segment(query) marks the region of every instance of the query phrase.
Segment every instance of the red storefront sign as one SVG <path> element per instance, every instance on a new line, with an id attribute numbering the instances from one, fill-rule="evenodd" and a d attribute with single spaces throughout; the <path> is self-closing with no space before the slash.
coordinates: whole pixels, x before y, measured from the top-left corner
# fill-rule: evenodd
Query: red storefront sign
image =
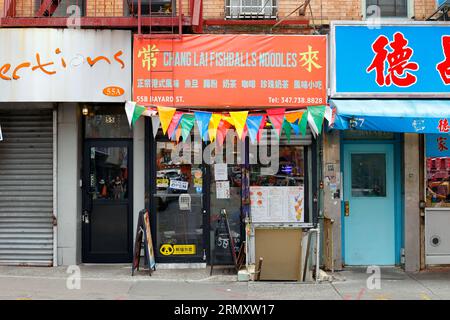
<path id="1" fill-rule="evenodd" d="M 327 36 L 279 35 L 186 35 L 179 39 L 149 39 L 135 35 L 134 41 L 133 84 L 133 100 L 142 105 L 152 105 L 182 107 L 249 107 L 254 106 L 269 107 L 273 106 L 294 107 L 321 105 L 326 104 L 327 72 Z"/>

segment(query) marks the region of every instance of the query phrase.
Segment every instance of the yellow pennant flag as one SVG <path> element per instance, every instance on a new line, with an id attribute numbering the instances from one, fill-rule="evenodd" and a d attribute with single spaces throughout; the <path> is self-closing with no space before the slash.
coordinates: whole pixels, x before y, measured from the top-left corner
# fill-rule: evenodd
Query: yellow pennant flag
<path id="1" fill-rule="evenodd" d="M 299 111 L 297 112 L 285 113 L 285 119 L 290 123 L 295 123 L 296 121 L 297 120 L 302 118 L 303 112 L 304 111 Z"/>
<path id="2" fill-rule="evenodd" d="M 244 130 L 246 124 L 246 120 L 248 115 L 248 111 L 239 111 L 237 112 L 230 112 L 230 115 L 233 120 L 236 131 L 240 139 L 242 138 L 242 134 Z"/>
<path id="3" fill-rule="evenodd" d="M 165 135 L 168 128 L 175 113 L 176 109 L 171 107 L 167 107 L 159 106 L 157 108 L 161 124 L 162 130 Z"/>
<path id="4" fill-rule="evenodd" d="M 213 113 L 209 124 L 208 130 L 210 141 L 213 142 L 216 138 L 217 131 L 219 124 L 222 119 L 222 115 L 220 114 Z"/>

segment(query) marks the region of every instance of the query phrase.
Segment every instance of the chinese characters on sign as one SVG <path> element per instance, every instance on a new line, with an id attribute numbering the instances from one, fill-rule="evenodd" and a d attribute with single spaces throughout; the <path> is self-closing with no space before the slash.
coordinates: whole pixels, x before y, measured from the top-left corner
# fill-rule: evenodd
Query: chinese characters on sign
<path id="1" fill-rule="evenodd" d="M 407 98 L 428 96 L 439 97 L 448 97 L 450 93 L 450 26 L 439 24 L 428 23 L 423 25 L 408 25 L 397 23 L 383 25 L 376 29 L 369 29 L 367 25 L 359 24 L 350 25 L 336 22 L 332 27 L 333 51 L 334 57 L 332 57 L 334 73 L 332 72 L 331 94 L 333 98 L 346 97 L 372 97 L 379 94 L 385 97 L 403 97 Z"/>
<path id="2" fill-rule="evenodd" d="M 409 71 L 415 71 L 419 69 L 419 64 L 410 61 L 414 51 L 409 47 L 407 47 L 408 42 L 402 33 L 398 32 L 394 34 L 394 39 L 391 43 L 386 36 L 379 36 L 376 41 L 372 45 L 372 50 L 376 53 L 371 65 L 367 68 L 367 72 L 376 71 L 376 81 L 379 86 L 389 86 L 392 84 L 401 87 L 407 87 L 417 83 L 417 77 Z M 385 72 L 385 64 L 386 60 L 388 64 L 387 72 Z M 388 46 L 393 50 L 390 52 L 385 48 Z"/>
<path id="3" fill-rule="evenodd" d="M 443 36 L 442 39 L 442 48 L 444 55 L 444 60 L 439 63 L 436 67 L 444 84 L 446 85 L 450 85 L 450 36 Z"/>
<path id="4" fill-rule="evenodd" d="M 182 106 L 207 106 L 211 107 L 238 106 L 295 106 L 318 105 L 326 103 L 326 74 L 327 70 L 326 57 L 326 36 L 222 35 L 187 35 L 178 41 L 159 39 L 147 39 L 134 37 L 133 100 L 143 105 Z"/>
<path id="5" fill-rule="evenodd" d="M 426 153 L 427 157 L 450 157 L 450 134 L 430 134 L 426 135 Z"/>

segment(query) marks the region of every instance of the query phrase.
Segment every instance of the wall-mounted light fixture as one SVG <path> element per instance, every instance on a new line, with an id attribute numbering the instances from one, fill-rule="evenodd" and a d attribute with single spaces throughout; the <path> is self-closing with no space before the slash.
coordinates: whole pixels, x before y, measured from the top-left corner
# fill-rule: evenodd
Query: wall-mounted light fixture
<path id="1" fill-rule="evenodd" d="M 89 113 L 89 109 L 87 105 L 84 105 L 82 109 L 82 112 L 83 116 L 87 116 Z"/>

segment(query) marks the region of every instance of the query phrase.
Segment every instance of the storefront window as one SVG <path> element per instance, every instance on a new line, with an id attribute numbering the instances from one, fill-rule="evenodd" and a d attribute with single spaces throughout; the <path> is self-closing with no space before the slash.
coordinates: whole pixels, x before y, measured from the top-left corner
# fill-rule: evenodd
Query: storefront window
<path id="1" fill-rule="evenodd" d="M 227 231 L 224 223 L 220 224 L 220 214 L 222 209 L 226 210 L 230 227 L 230 231 L 234 241 L 235 249 L 237 253 L 241 244 L 242 219 L 241 202 L 242 174 L 241 165 L 237 163 L 225 164 L 227 171 L 227 180 L 218 182 L 215 175 L 215 165 L 211 166 L 212 175 L 211 180 L 211 199 L 210 232 L 212 259 L 214 264 L 233 264 L 230 248 L 231 242 L 222 239 L 228 239 Z M 229 185 L 229 193 L 224 197 L 218 184 L 224 184 Z M 224 143 L 221 155 L 227 155 L 227 143 Z M 226 156 L 222 157 L 221 162 L 226 162 Z M 218 164 L 219 166 L 223 164 Z"/>
<path id="2" fill-rule="evenodd" d="M 200 150 L 189 143 L 169 141 L 160 131 L 156 139 L 156 192 L 154 199 L 156 206 L 156 226 L 157 234 L 156 239 L 157 245 L 156 256 L 161 257 L 169 256 L 177 258 L 203 258 L 204 253 L 203 248 L 203 183 L 204 171 L 203 166 L 192 161 L 195 153 L 201 152 L 201 145 L 199 145 Z M 166 250 L 164 248 L 173 248 L 177 251 Z"/>
<path id="3" fill-rule="evenodd" d="M 351 154 L 351 179 L 352 197 L 386 197 L 386 161 L 385 154 Z"/>
<path id="4" fill-rule="evenodd" d="M 85 106 L 88 113 L 85 117 L 85 138 L 132 138 L 132 131 L 128 123 L 127 117 L 122 106 Z"/>
<path id="5" fill-rule="evenodd" d="M 263 169 L 269 167 L 270 165 L 255 164 L 251 165 L 250 178 L 250 182 L 251 186 L 299 186 L 304 185 L 305 170 L 304 163 L 304 146 L 286 145 L 281 145 L 279 148 L 279 164 L 277 172 L 274 174 L 265 174 Z M 268 147 L 268 148 L 270 152 L 270 147 Z"/>
<path id="6" fill-rule="evenodd" d="M 428 207 L 450 207 L 450 157 L 427 157 L 427 197 L 426 201 Z"/>

